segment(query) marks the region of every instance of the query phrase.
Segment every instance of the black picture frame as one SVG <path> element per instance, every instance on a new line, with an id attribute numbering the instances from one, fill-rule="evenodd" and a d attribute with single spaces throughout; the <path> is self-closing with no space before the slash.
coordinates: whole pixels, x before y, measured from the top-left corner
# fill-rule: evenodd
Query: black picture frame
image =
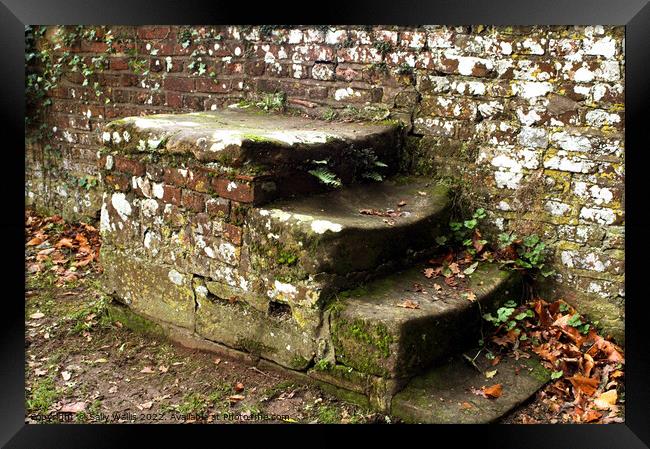
<path id="1" fill-rule="evenodd" d="M 24 291 L 24 189 L 24 155 L 18 151 L 24 138 L 24 24 L 238 24 L 284 23 L 305 24 L 416 24 L 571 25 L 624 25 L 626 29 L 625 107 L 626 185 L 627 198 L 626 219 L 626 415 L 624 424 L 594 425 L 527 425 L 455 426 L 331 426 L 255 426 L 254 430 L 272 434 L 263 441 L 284 443 L 289 440 L 309 446 L 320 441 L 341 445 L 357 431 L 381 438 L 392 432 L 403 432 L 411 444 L 479 445 L 483 447 L 622 448 L 648 447 L 650 443 L 650 387 L 650 367 L 645 333 L 648 319 L 644 273 L 647 269 L 648 247 L 646 209 L 647 117 L 650 64 L 650 6 L 646 0 L 573 0 L 479 1 L 397 2 L 384 0 L 328 3 L 242 3 L 218 1 L 117 0 L 91 1 L 2 0 L 0 7 L 0 30 L 3 56 L 0 69 L 3 158 L 0 228 L 4 257 L 0 350 L 0 443 L 4 447 L 128 447 L 144 436 L 147 446 L 155 446 L 154 437 L 169 443 L 222 445 L 231 438 L 246 445 L 253 433 L 238 426 L 46 425 L 25 425 L 24 359 L 24 304 L 20 298 Z"/>

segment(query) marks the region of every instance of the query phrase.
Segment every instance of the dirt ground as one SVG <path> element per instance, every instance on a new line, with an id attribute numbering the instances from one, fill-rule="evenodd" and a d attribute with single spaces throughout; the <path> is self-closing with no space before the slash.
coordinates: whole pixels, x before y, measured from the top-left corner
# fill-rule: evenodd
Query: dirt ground
<path id="1" fill-rule="evenodd" d="M 119 322 L 109 322 L 95 277 L 88 277 L 64 286 L 57 286 L 54 277 L 42 274 L 28 276 L 26 296 L 26 386 L 27 422 L 130 423 L 240 423 L 255 422 L 284 423 L 363 423 L 390 422 L 390 418 L 342 401 L 320 391 L 317 387 L 300 385 L 276 372 L 269 372 L 211 353 L 188 349 L 165 340 L 129 330 Z"/>

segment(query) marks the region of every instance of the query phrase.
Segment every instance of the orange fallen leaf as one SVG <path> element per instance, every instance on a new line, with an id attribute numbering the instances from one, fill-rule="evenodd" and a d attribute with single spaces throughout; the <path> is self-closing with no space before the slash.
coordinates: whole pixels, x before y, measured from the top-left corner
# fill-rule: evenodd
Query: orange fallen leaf
<path id="1" fill-rule="evenodd" d="M 411 309 L 418 309 L 420 308 L 419 304 L 415 301 L 408 299 L 407 299 L 400 303 L 396 305 L 399 307 Z"/>
<path id="2" fill-rule="evenodd" d="M 434 269 L 432 268 L 426 268 L 423 272 L 426 278 L 432 278 L 434 275 Z"/>
<path id="3" fill-rule="evenodd" d="M 495 384 L 495 385 L 487 387 L 482 387 L 481 391 L 482 391 L 483 395 L 488 398 L 497 398 L 501 396 L 502 394 L 502 385 L 500 384 Z"/>
<path id="4" fill-rule="evenodd" d="M 40 237 L 34 237 L 27 242 L 27 246 L 35 246 L 40 244 L 44 242 L 44 239 Z"/>
<path id="5" fill-rule="evenodd" d="M 577 374 L 568 378 L 576 390 L 578 390 L 582 392 L 588 396 L 592 396 L 596 390 L 598 386 L 599 382 L 597 378 L 591 378 Z"/>
<path id="6" fill-rule="evenodd" d="M 589 411 L 585 412 L 582 418 L 582 421 L 588 423 L 593 422 L 598 420 L 602 417 L 602 413 L 599 412 L 594 410 L 587 410 Z"/>
<path id="7" fill-rule="evenodd" d="M 232 395 L 228 397 L 228 398 L 231 403 L 235 403 L 245 399 L 245 396 L 241 395 Z"/>
<path id="8" fill-rule="evenodd" d="M 68 238 L 63 238 L 53 246 L 55 246 L 57 248 L 65 247 L 69 248 L 73 248 L 73 243 L 72 239 Z"/>
<path id="9" fill-rule="evenodd" d="M 244 390 L 244 384 L 241 382 L 237 382 L 234 387 L 234 389 L 236 392 L 240 392 Z"/>

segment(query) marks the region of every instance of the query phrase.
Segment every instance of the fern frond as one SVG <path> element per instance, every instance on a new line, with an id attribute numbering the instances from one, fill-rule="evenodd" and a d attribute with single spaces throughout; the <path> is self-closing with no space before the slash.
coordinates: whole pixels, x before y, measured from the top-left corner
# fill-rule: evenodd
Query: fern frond
<path id="1" fill-rule="evenodd" d="M 320 169 L 309 170 L 309 173 L 319 179 L 319 181 L 327 185 L 337 187 L 341 187 L 341 182 L 339 178 L 333 173 L 326 169 L 318 168 Z"/>
<path id="2" fill-rule="evenodd" d="M 376 172 L 368 172 L 362 174 L 363 177 L 369 179 L 379 182 L 383 181 L 383 176 Z"/>

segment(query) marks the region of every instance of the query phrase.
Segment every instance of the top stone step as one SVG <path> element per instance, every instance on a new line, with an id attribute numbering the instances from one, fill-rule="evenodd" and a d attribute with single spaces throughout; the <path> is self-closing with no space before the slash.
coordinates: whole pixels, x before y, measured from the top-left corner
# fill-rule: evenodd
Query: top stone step
<path id="1" fill-rule="evenodd" d="M 398 128 L 396 124 L 362 123 L 336 123 L 278 114 L 227 109 L 214 111 L 183 114 L 163 114 L 125 118 L 109 123 L 102 135 L 103 144 L 108 148 L 125 152 L 144 153 L 148 152 L 172 155 L 185 155 L 203 162 L 214 162 L 226 166 L 236 167 L 248 164 L 267 166 L 272 165 L 295 165 L 326 159 L 334 166 L 340 165 L 350 150 L 372 150 L 379 160 L 388 163 L 394 159 L 397 148 Z"/>

